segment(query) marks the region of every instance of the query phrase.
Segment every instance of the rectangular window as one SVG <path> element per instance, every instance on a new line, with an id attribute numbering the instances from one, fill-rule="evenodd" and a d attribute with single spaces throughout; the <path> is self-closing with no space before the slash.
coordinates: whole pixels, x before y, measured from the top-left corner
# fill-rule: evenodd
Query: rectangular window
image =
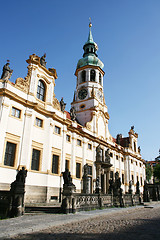
<path id="1" fill-rule="evenodd" d="M 110 157 L 113 157 L 113 153 L 111 151 L 110 153 Z"/>
<path id="2" fill-rule="evenodd" d="M 77 145 L 80 146 L 82 145 L 82 141 L 79 139 L 77 139 Z"/>
<path id="3" fill-rule="evenodd" d="M 69 171 L 69 160 L 65 160 L 65 170 L 68 169 Z"/>
<path id="4" fill-rule="evenodd" d="M 140 164 L 140 168 L 142 166 L 141 162 Z"/>
<path id="5" fill-rule="evenodd" d="M 140 177 L 141 185 L 142 186 L 143 185 L 142 181 L 142 177 Z"/>
<path id="6" fill-rule="evenodd" d="M 11 166 L 13 167 L 14 165 L 15 158 L 16 144 L 8 142 L 7 142 L 6 146 L 5 155 L 4 161 L 4 165 Z"/>
<path id="7" fill-rule="evenodd" d="M 36 117 L 36 126 L 41 127 L 43 127 L 43 120 Z"/>
<path id="8" fill-rule="evenodd" d="M 122 174 L 122 184 L 124 184 L 124 174 Z"/>
<path id="9" fill-rule="evenodd" d="M 14 107 L 12 107 L 12 116 L 17 117 L 15 118 L 20 118 L 21 114 L 21 110 L 18 109 Z"/>
<path id="10" fill-rule="evenodd" d="M 132 184 L 134 184 L 134 177 L 135 176 L 131 175 L 132 180 Z"/>
<path id="11" fill-rule="evenodd" d="M 81 164 L 80 163 L 76 163 L 76 178 L 80 178 Z"/>
<path id="12" fill-rule="evenodd" d="M 32 159 L 31 170 L 39 171 L 40 163 L 40 151 L 36 149 L 33 149 L 32 155 Z"/>
<path id="13" fill-rule="evenodd" d="M 57 126 L 55 126 L 55 133 L 60 135 L 61 131 L 61 128 Z"/>
<path id="14" fill-rule="evenodd" d="M 52 166 L 52 173 L 57 174 L 58 174 L 59 158 L 59 156 L 57 155 L 53 155 Z"/>
<path id="15" fill-rule="evenodd" d="M 88 175 L 91 175 L 92 177 L 92 166 L 88 166 Z"/>
<path id="16" fill-rule="evenodd" d="M 113 179 L 113 171 L 110 171 L 110 178 Z"/>
<path id="17" fill-rule="evenodd" d="M 136 160 L 136 162 L 136 167 L 138 164 Z"/>
<path id="18" fill-rule="evenodd" d="M 133 163 L 133 160 L 131 158 L 131 163 Z"/>
<path id="19" fill-rule="evenodd" d="M 66 135 L 66 141 L 69 142 L 71 141 L 71 139 L 70 135 Z"/>
<path id="20" fill-rule="evenodd" d="M 122 158 L 122 162 L 124 162 L 124 158 Z"/>
<path id="21" fill-rule="evenodd" d="M 116 155 L 116 160 L 118 160 L 118 155 Z"/>
<path id="22" fill-rule="evenodd" d="M 89 142 L 88 145 L 88 149 L 90 149 L 91 151 L 92 147 L 92 146 Z"/>

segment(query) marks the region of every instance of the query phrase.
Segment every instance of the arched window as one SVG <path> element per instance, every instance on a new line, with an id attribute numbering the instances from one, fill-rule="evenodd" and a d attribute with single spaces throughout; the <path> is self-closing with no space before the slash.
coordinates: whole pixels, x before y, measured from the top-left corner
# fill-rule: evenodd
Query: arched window
<path id="1" fill-rule="evenodd" d="M 92 69 L 90 73 L 90 81 L 95 82 L 95 70 Z"/>
<path id="2" fill-rule="evenodd" d="M 101 73 L 99 73 L 99 83 L 102 84 L 102 80 Z"/>
<path id="3" fill-rule="evenodd" d="M 39 80 L 37 90 L 37 98 L 43 101 L 45 100 L 45 85 L 43 81 L 41 80 Z"/>
<path id="4" fill-rule="evenodd" d="M 87 81 L 86 80 L 86 71 L 84 69 L 81 74 L 82 83 L 83 82 Z"/>

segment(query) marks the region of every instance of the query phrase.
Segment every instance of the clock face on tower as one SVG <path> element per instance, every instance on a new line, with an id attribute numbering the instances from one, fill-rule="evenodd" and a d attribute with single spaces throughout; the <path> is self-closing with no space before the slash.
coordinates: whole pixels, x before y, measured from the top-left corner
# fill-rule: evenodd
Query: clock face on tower
<path id="1" fill-rule="evenodd" d="M 81 89 L 78 94 L 78 98 L 82 100 L 85 99 L 88 93 L 86 89 Z"/>

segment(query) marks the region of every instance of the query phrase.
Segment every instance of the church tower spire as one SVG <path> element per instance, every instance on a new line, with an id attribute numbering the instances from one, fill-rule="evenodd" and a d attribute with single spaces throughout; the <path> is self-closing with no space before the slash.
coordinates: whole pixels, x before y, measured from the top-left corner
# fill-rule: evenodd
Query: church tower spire
<path id="1" fill-rule="evenodd" d="M 107 107 L 105 104 L 103 89 L 103 79 L 104 73 L 103 69 L 104 65 L 102 61 L 98 57 L 97 53 L 98 47 L 96 43 L 94 42 L 92 33 L 91 29 L 92 25 L 90 20 L 89 27 L 89 33 L 87 42 L 84 44 L 83 49 L 84 51 L 83 56 L 78 62 L 75 74 L 77 78 L 77 83 L 74 100 L 71 105 L 75 108 L 78 122 L 84 126 L 88 126 L 93 119 L 93 115 L 98 117 L 98 111 L 101 111 L 106 119 L 107 123 L 108 123 L 109 116 L 107 112 Z M 95 122 L 91 128 L 95 133 Z"/>

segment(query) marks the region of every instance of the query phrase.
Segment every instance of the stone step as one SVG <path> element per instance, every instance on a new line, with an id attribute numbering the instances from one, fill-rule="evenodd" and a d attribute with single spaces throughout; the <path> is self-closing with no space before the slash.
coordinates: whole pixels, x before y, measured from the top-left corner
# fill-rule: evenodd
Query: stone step
<path id="1" fill-rule="evenodd" d="M 59 206 L 25 206 L 25 213 L 61 213 L 61 207 Z"/>

